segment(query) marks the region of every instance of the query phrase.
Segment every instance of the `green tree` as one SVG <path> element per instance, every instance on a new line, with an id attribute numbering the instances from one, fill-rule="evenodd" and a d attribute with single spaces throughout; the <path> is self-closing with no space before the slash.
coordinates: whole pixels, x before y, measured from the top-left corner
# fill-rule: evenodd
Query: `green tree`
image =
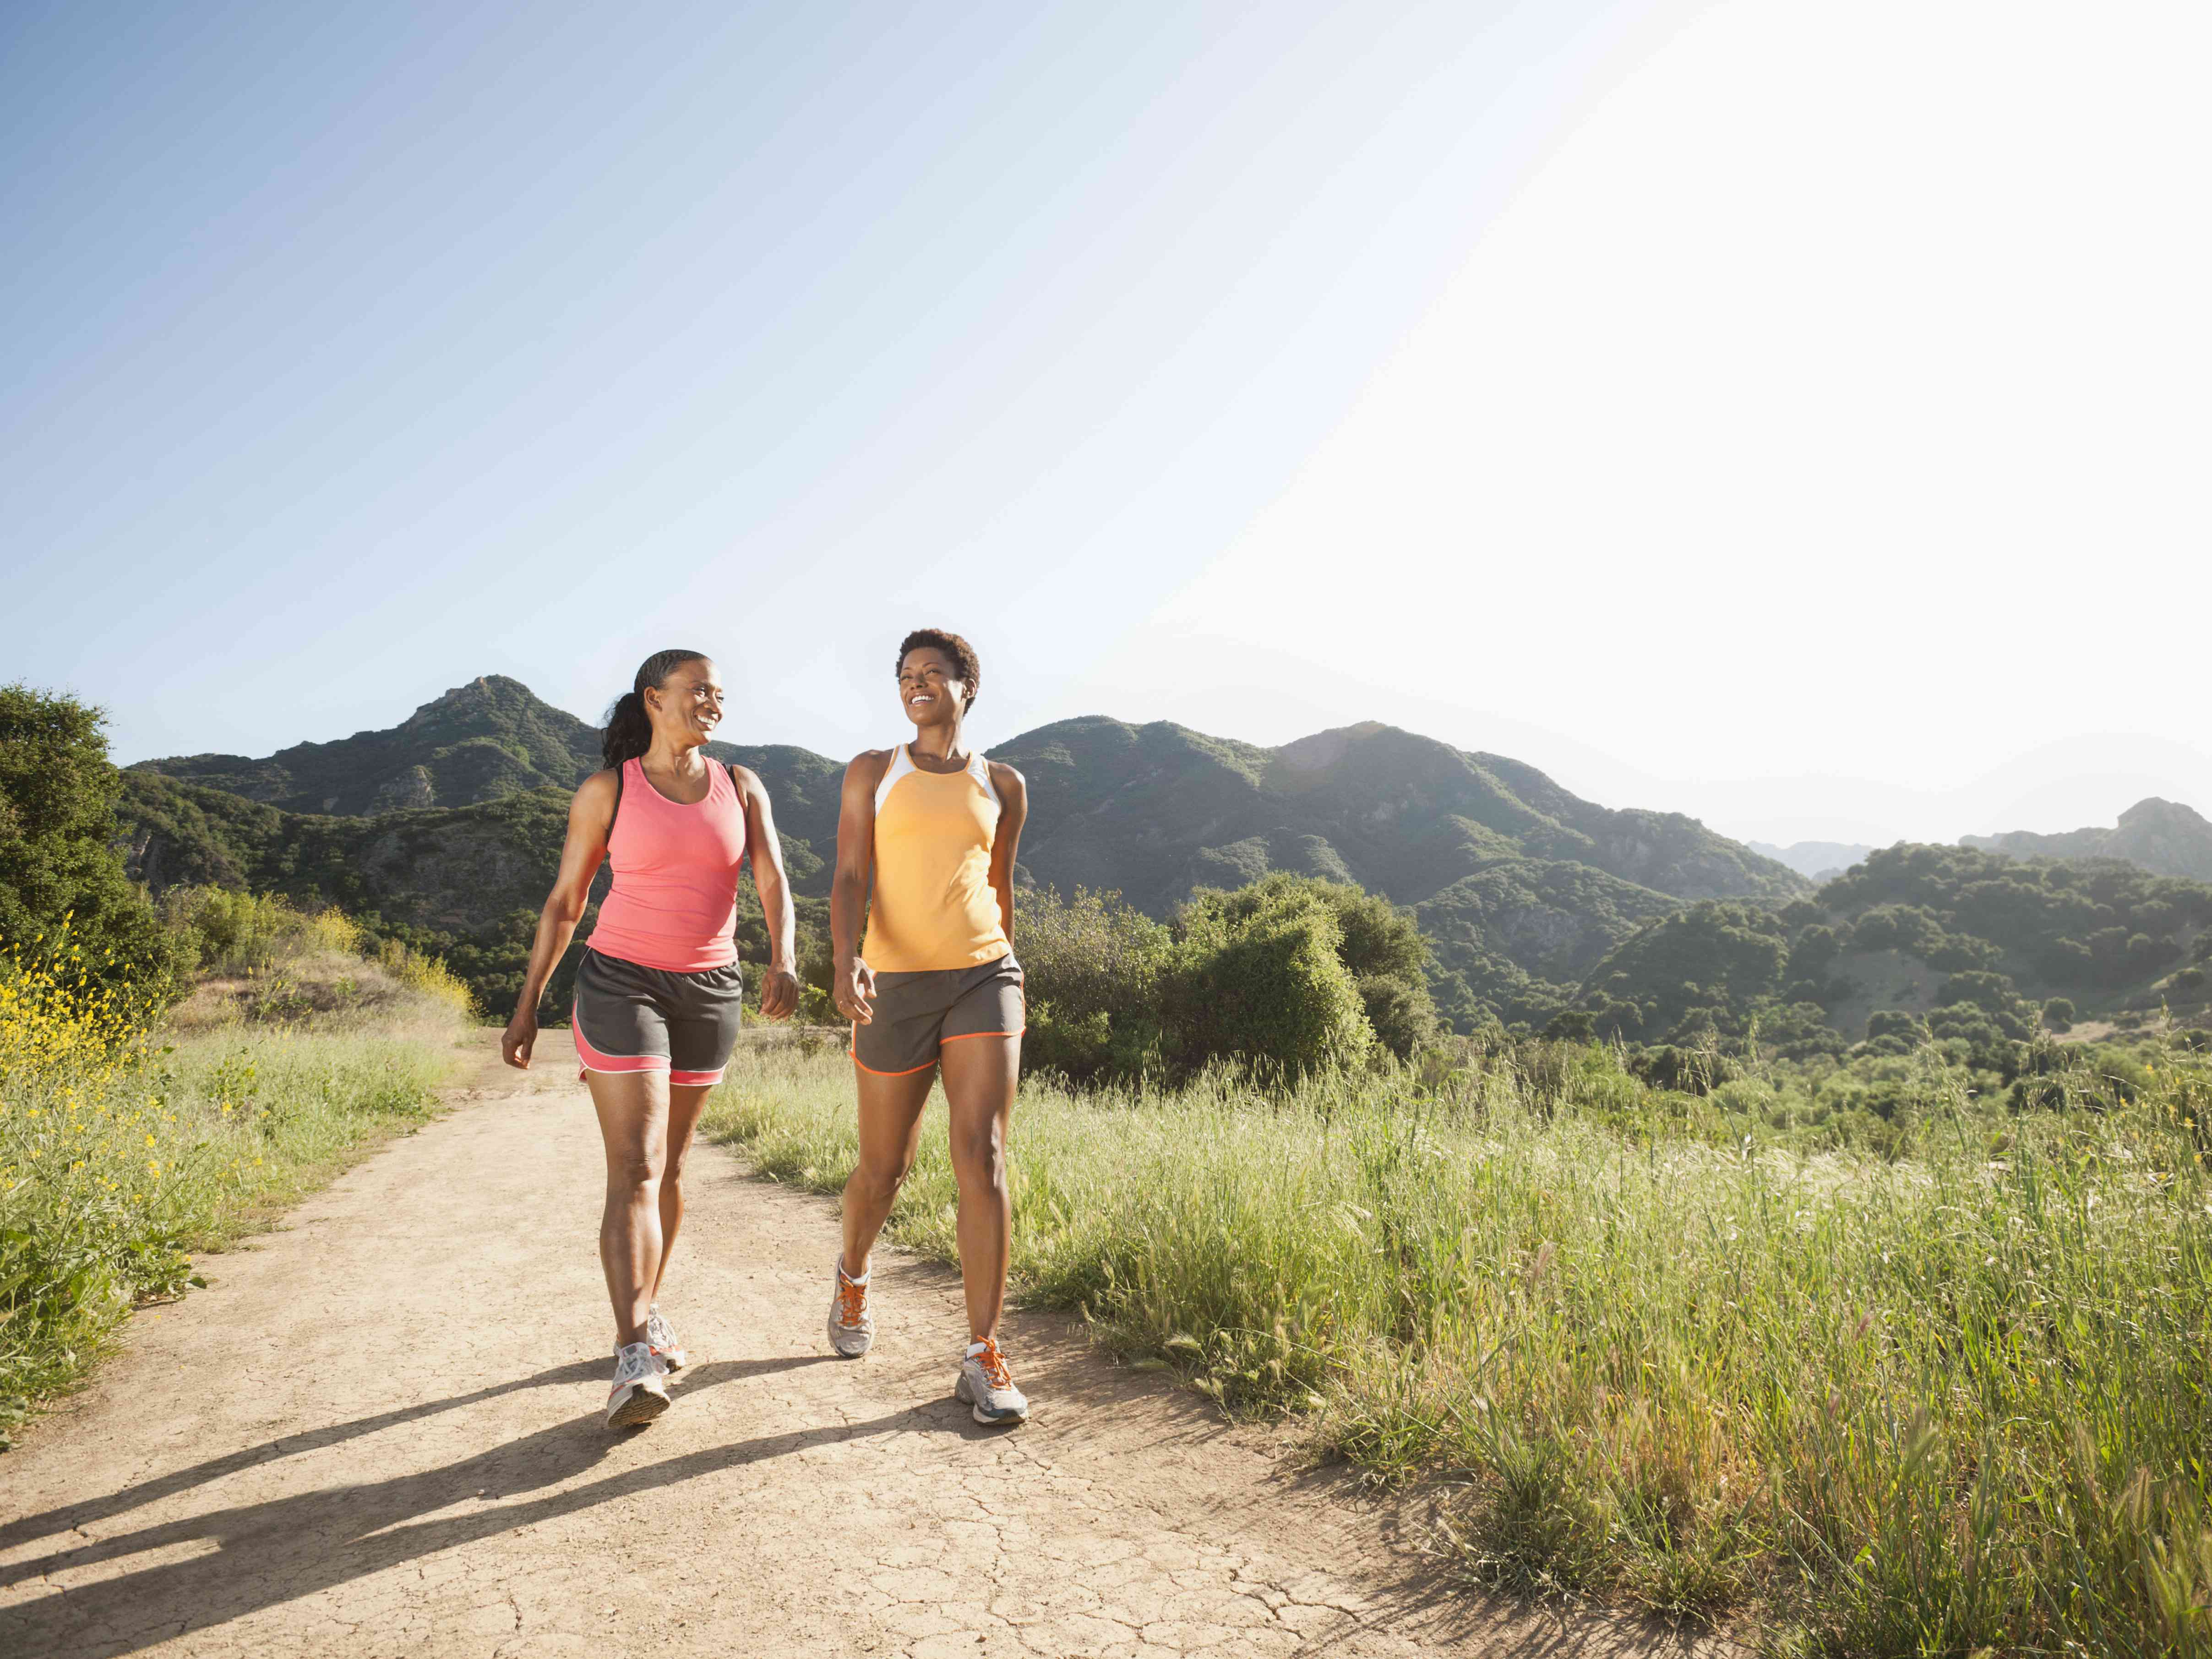
<path id="1" fill-rule="evenodd" d="M 113 842 L 119 775 L 108 758 L 102 711 L 65 696 L 46 693 L 17 684 L 0 688 L 0 950 L 21 952 L 54 944 L 67 921 L 65 951 L 76 951 L 97 978 L 157 994 L 166 991 L 182 966 L 180 947 L 160 926 L 146 897 L 130 879 Z"/>
<path id="2" fill-rule="evenodd" d="M 1174 1059 L 1186 1066 L 1217 1057 L 1239 1057 L 1290 1078 L 1363 1062 L 1375 1041 L 1355 979 L 1345 963 L 1343 931 L 1334 907 L 1302 885 L 1278 886 L 1256 906 L 1238 894 L 1202 890 L 1177 917 L 1178 960 L 1165 1000 L 1167 1038 Z"/>
<path id="3" fill-rule="evenodd" d="M 1119 894 L 1079 890 L 1067 900 L 1050 888 L 1019 895 L 1016 932 L 1027 1003 L 1024 1060 L 1081 1080 L 1108 1074 L 1129 1075 L 1150 1070 L 1162 1059 L 1161 982 L 1174 957 L 1170 930 L 1125 903 Z"/>

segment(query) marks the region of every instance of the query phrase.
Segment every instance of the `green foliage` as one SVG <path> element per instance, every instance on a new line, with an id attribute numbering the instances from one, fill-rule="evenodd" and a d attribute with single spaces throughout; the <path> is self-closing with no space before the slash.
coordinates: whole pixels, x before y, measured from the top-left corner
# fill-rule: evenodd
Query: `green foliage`
<path id="1" fill-rule="evenodd" d="M 102 712 L 65 696 L 43 693 L 18 684 L 0 688 L 0 950 L 28 953 L 68 928 L 67 952 L 80 954 L 95 976 L 111 986 L 131 985 L 157 997 L 166 993 L 181 968 L 177 951 L 112 848 L 119 778 L 108 759 Z"/>
<path id="2" fill-rule="evenodd" d="M 231 1024 L 212 1031 L 150 1042 L 132 1015 L 90 975 L 30 966 L 0 979 L 0 1437 L 41 1400 L 69 1388 L 93 1364 L 136 1301 L 179 1295 L 194 1283 L 191 1254 L 246 1231 L 255 1217 L 299 1195 L 370 1143 L 426 1115 L 460 1011 L 436 994 L 385 1006 L 386 1019 L 404 1015 L 414 1029 L 374 1034 Z"/>
<path id="3" fill-rule="evenodd" d="M 1337 953 L 1357 987 L 1367 1023 L 1383 1048 L 1406 1060 L 1435 1036 L 1438 1022 L 1425 977 L 1430 949 L 1412 915 L 1350 884 L 1277 872 L 1232 892 L 1201 889 L 1178 918 L 1178 926 L 1188 938 L 1216 921 L 1233 930 L 1288 905 L 1315 902 L 1331 912 L 1338 926 Z"/>
<path id="4" fill-rule="evenodd" d="M 2202 1654 L 2212 1635 L 2212 1495 L 2203 1452 L 2212 1429 L 2201 1340 L 2212 1311 L 2204 1153 L 2212 1077 L 2186 1050 L 2045 1050 L 2065 1108 L 2024 1110 L 1936 1052 L 1761 1066 L 1678 1052 L 1669 1075 L 1707 1092 L 1638 1079 L 1607 1047 L 1506 1042 L 1464 1047 L 1455 1066 L 1326 1074 L 1264 1098 L 1214 1072 L 1182 1088 L 1078 1097 L 1028 1090 L 1010 1157 L 1016 1294 L 1085 1316 L 1115 1348 L 1172 1368 L 1232 1411 L 1304 1415 L 1326 1447 L 1387 1478 L 1447 1475 L 1440 1540 L 1482 1582 L 1735 1618 L 1747 1648 L 1790 1655 Z M 834 1193 L 854 1159 L 848 1076 L 833 1060 L 767 1052 L 744 1055 L 708 1119 L 778 1176 Z M 932 1139 L 892 1213 L 894 1236 L 932 1258 L 957 1259 L 951 1168 Z"/>
<path id="5" fill-rule="evenodd" d="M 1646 923 L 1593 969 L 1574 1001 L 1597 1032 L 1642 1042 L 1681 1042 L 1706 1029 L 1734 1046 L 1774 1040 L 1792 1057 L 1805 1058 L 1825 1041 L 1797 1015 L 1790 1037 L 1779 1037 L 1781 1009 L 1814 1010 L 1832 1030 L 1875 998 L 1925 994 L 1929 980 L 1900 985 L 1900 961 L 1947 975 L 1928 1033 L 2009 1079 L 2039 1018 L 2028 1001 L 2061 994 L 2071 1024 L 2075 996 L 2094 990 L 2121 1022 L 2157 1009 L 2160 981 L 2212 927 L 2212 888 L 2108 860 L 2026 863 L 1967 848 L 1902 845 L 1878 851 L 1807 899 L 1768 914 L 1738 906 L 1729 920 L 1692 911 Z M 1904 1053 L 1916 1039 L 1892 1030 L 1869 1034 L 1876 1053 Z M 2188 996 L 2178 979 L 2166 983 L 2166 993 Z M 1786 954 L 1778 966 L 1771 958 L 1778 940 Z"/>
<path id="6" fill-rule="evenodd" d="M 1732 1024 L 1734 1011 L 1781 992 L 1790 951 L 1786 927 L 1773 912 L 1742 904 L 1705 902 L 1646 926 L 1604 957 L 1590 975 L 1584 993 L 1601 1033 L 1632 1040 L 1656 1040 L 1668 1033 Z"/>
<path id="7" fill-rule="evenodd" d="M 1252 888 L 1233 894 L 1203 889 L 1176 917 L 1177 958 L 1164 1000 L 1170 1059 L 1193 1069 L 1216 1057 L 1241 1059 L 1268 1076 L 1292 1079 L 1362 1063 L 1374 1041 L 1356 980 L 1345 962 L 1345 934 L 1335 907 L 1310 884 L 1288 881 L 1249 900 Z"/>
<path id="8" fill-rule="evenodd" d="M 1106 1075 L 1135 1076 L 1156 1070 L 1163 1060 L 1160 988 L 1173 963 L 1174 943 L 1169 929 L 1123 902 L 1119 896 L 1079 889 L 1066 900 L 1049 888 L 1020 896 L 1016 932 L 1028 1006 L 1024 1062 L 1085 1082 Z"/>
<path id="9" fill-rule="evenodd" d="M 2053 997 L 2045 1000 L 2041 1010 L 2042 1022 L 2045 1029 L 2054 1032 L 2063 1033 L 2070 1029 L 2076 1017 L 2075 1006 L 2070 1000 L 2063 997 Z"/>

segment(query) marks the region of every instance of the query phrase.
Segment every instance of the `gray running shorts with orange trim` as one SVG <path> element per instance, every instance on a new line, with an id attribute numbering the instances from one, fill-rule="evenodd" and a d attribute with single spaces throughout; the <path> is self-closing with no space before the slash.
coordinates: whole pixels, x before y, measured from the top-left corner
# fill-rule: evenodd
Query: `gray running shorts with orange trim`
<path id="1" fill-rule="evenodd" d="M 690 973 L 650 968 L 587 948 L 577 974 L 571 1028 L 581 1070 L 609 1073 L 666 1071 L 673 1085 L 708 1086 L 720 1082 L 740 1028 L 743 975 L 738 964 Z"/>
<path id="2" fill-rule="evenodd" d="M 872 1024 L 854 1025 L 852 1056 L 862 1071 L 893 1075 L 921 1072 L 937 1062 L 942 1042 L 982 1036 L 1019 1036 L 1026 1025 L 1022 969 L 1011 953 L 969 969 L 876 974 Z"/>

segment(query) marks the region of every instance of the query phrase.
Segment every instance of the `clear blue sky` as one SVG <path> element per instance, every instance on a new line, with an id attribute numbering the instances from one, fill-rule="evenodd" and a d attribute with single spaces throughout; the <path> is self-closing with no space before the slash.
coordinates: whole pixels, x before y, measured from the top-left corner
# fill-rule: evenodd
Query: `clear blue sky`
<path id="1" fill-rule="evenodd" d="M 844 753 L 896 733 L 887 653 L 914 622 L 959 627 L 986 654 L 982 741 L 1079 711 L 1166 718 L 1267 742 L 1371 714 L 1529 760 L 1601 799 L 1687 809 L 1741 834 L 1959 834 L 1960 776 L 2012 778 L 1971 808 L 2043 829 L 2110 816 L 2149 786 L 2212 805 L 2212 748 L 2160 683 L 2106 704 L 2038 682 L 1961 712 L 1917 748 L 1896 736 L 1954 694 L 1930 669 L 1994 562 L 2034 581 L 2108 557 L 2195 553 L 2163 586 L 2203 615 L 2206 509 L 2181 479 L 2203 405 L 2156 400 L 2203 368 L 2203 228 L 2096 222 L 2097 204 L 2161 186 L 2133 161 L 2197 130 L 2142 125 L 2186 90 L 2142 84 L 2143 56 L 2188 58 L 2187 8 L 2144 9 L 2103 44 L 1997 38 L 2001 9 L 1936 30 L 1892 7 L 1858 13 L 1848 52 L 1741 5 L 1284 3 L 1261 6 L 38 6 L 0 10 L 0 539 L 9 614 L 0 674 L 76 690 L 111 708 L 118 757 L 275 748 L 384 725 L 476 673 L 501 672 L 590 716 L 663 644 L 709 649 L 738 694 L 731 736 Z M 1853 535 L 1821 506 L 1838 480 L 1790 458 L 1836 453 L 1823 410 L 1989 430 L 1975 395 L 2015 411 L 2038 385 L 2069 408 L 2132 397 L 2140 420 L 2060 433 L 2094 501 L 2129 479 L 2136 520 L 2075 522 L 2022 477 L 2017 510 L 2048 545 L 1970 512 L 2016 444 L 1930 467 L 1922 434 L 1850 468 Z M 2066 360 L 2022 390 L 1957 342 L 1986 257 L 2015 269 L 2020 219 L 1936 212 L 1887 179 L 2037 191 L 2044 236 L 2166 237 L 2140 259 L 2030 261 L 2037 326 Z M 1911 343 L 1886 391 L 1848 380 L 1822 273 L 1857 258 L 1899 277 L 1899 314 L 1864 326 Z M 2024 646 L 2040 678 L 2068 641 L 2084 682 L 2117 615 L 2052 615 L 2040 599 L 1972 647 L 1986 674 Z M 2055 179 L 2027 105 L 2052 64 L 2137 125 L 2051 137 L 2080 178 Z M 2165 351 L 2142 384 L 2096 381 L 2121 305 Z M 1711 470 L 1744 422 L 1804 437 L 1747 480 Z M 1734 294 L 1727 282 L 1812 225 L 1850 231 Z M 1856 644 L 1883 616 L 1934 613 L 1899 662 Z M 1835 137 L 1873 93 L 1906 143 Z M 1865 559 L 1923 590 L 1852 599 Z M 1685 483 L 1622 498 L 1644 470 Z M 1759 517 L 1713 530 L 1712 501 Z M 1785 196 L 1782 237 L 1753 233 Z"/>

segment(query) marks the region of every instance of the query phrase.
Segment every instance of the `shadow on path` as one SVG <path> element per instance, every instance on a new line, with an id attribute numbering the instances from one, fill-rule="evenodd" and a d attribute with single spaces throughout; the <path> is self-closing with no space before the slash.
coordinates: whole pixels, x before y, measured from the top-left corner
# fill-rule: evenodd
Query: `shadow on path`
<path id="1" fill-rule="evenodd" d="M 559 1491 L 546 1491 L 586 1474 L 623 1442 L 602 1429 L 597 1414 L 565 1421 L 443 1467 L 383 1480 L 293 1494 L 152 1525 L 8 1567 L 0 1584 L 152 1551 L 213 1543 L 216 1549 L 85 1584 L 0 1611 L 0 1652 L 51 1652 L 57 1637 L 121 1652 L 210 1626 L 420 1558 L 632 1496 L 822 1445 L 890 1433 L 957 1433 L 976 1439 L 992 1435 L 948 1401 L 931 1401 L 866 1421 L 823 1425 L 697 1450 Z M 114 1514 L 276 1454 L 265 1446 L 16 1524 L 20 1535 L 39 1537 L 68 1527 L 68 1515 Z M 312 1440 L 331 1444 L 384 1425 L 519 1389 L 572 1380 L 580 1366 L 568 1366 L 519 1382 L 271 1443 L 295 1451 Z M 831 1360 L 826 1354 L 703 1365 L 684 1391 Z M 543 1494 L 520 1504 L 504 1501 L 532 1492 Z"/>

